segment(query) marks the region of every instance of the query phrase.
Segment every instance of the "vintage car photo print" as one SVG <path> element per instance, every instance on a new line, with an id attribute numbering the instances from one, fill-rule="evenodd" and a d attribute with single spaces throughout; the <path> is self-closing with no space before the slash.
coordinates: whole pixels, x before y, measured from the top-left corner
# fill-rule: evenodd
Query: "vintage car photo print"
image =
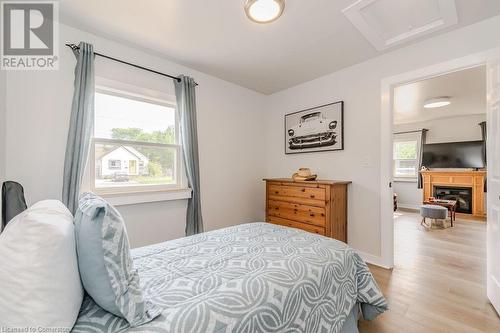
<path id="1" fill-rule="evenodd" d="M 337 150 L 344 150 L 344 144 L 343 125 L 344 120 L 343 115 L 343 111 L 344 101 L 333 103 L 301 111 L 285 115 L 285 154 L 326 151 Z"/>

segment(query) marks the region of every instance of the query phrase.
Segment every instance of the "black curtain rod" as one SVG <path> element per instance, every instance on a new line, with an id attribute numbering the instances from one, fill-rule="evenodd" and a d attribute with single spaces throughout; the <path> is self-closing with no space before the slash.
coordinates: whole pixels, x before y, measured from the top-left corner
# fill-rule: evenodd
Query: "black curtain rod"
<path id="1" fill-rule="evenodd" d="M 394 135 L 401 134 L 415 133 L 419 132 L 428 131 L 428 129 L 421 129 L 419 130 L 408 131 L 402 132 L 397 132 L 393 133 Z"/>
<path id="2" fill-rule="evenodd" d="M 138 65 L 122 60 L 99 53 L 95 52 L 94 53 L 95 55 L 124 64 L 140 69 L 150 72 L 176 80 L 179 82 L 182 80 L 178 77 L 167 74 L 151 69 Z M 78 50 L 79 46 L 70 43 L 66 43 L 65 45 L 74 50 Z M 197 83 L 194 84 L 198 85 Z"/>

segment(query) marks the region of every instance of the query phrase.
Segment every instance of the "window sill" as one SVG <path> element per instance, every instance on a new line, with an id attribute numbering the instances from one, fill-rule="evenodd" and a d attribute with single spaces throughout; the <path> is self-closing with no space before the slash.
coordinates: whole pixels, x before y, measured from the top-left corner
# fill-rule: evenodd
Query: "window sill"
<path id="1" fill-rule="evenodd" d="M 160 191 L 144 192 L 130 193 L 108 194 L 102 194 L 101 196 L 105 198 L 110 204 L 117 206 L 131 205 L 136 204 L 158 202 L 170 201 L 177 200 L 182 200 L 191 198 L 191 194 L 192 190 L 188 188 L 189 189 L 180 189 Z"/>
<path id="2" fill-rule="evenodd" d="M 417 179 L 415 178 L 394 178 L 394 182 L 411 183 L 417 183 Z"/>

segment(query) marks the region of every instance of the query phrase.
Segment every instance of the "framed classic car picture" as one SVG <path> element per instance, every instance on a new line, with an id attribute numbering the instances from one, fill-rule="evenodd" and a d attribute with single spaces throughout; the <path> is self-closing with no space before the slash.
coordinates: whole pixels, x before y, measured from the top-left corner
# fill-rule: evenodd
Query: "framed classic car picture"
<path id="1" fill-rule="evenodd" d="M 285 153 L 288 154 L 340 150 L 344 150 L 344 119 L 343 115 L 344 103 L 343 101 L 333 103 L 285 115 Z"/>

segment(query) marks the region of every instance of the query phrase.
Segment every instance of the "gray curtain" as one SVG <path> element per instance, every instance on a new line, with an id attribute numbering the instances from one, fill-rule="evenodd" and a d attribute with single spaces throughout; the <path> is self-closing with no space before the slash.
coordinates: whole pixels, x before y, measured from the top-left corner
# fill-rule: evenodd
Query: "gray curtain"
<path id="1" fill-rule="evenodd" d="M 483 143 L 483 157 L 486 164 L 487 162 L 487 125 L 486 121 L 482 121 L 484 122 L 479 123 L 479 125 L 481 128 L 482 137 Z M 484 184 L 484 192 L 487 192 L 487 180 L 485 177 Z"/>
<path id="2" fill-rule="evenodd" d="M 481 128 L 482 137 L 483 143 L 483 156 L 485 161 L 487 161 L 486 151 L 487 135 L 487 125 L 486 121 L 479 123 L 479 125 Z"/>
<path id="3" fill-rule="evenodd" d="M 423 158 L 423 149 L 426 142 L 426 135 L 428 130 L 426 129 L 422 129 L 421 133 L 421 137 L 419 153 L 418 160 L 418 175 L 417 180 L 418 178 L 417 185 L 418 189 L 422 189 L 423 187 L 423 178 L 421 174 L 420 175 L 420 171 L 423 165 L 422 166 Z"/>
<path id="4" fill-rule="evenodd" d="M 79 49 L 73 49 L 77 62 L 75 70 L 74 91 L 65 157 L 63 183 L 62 196 L 63 202 L 74 215 L 77 206 L 80 189 L 86 162 L 88 157 L 90 142 L 93 130 L 94 110 L 95 79 L 94 76 L 94 58 L 93 45 L 83 42 L 79 44 Z"/>
<path id="5" fill-rule="evenodd" d="M 192 196 L 188 202 L 185 231 L 187 236 L 197 234 L 203 232 L 203 223 L 201 207 L 199 164 L 197 126 L 196 111 L 196 101 L 195 90 L 196 84 L 193 78 L 181 75 L 179 80 L 175 80 L 175 90 L 177 103 L 177 107 L 180 119 L 180 136 L 184 163 L 188 180 L 188 184 L 192 191 Z"/>

